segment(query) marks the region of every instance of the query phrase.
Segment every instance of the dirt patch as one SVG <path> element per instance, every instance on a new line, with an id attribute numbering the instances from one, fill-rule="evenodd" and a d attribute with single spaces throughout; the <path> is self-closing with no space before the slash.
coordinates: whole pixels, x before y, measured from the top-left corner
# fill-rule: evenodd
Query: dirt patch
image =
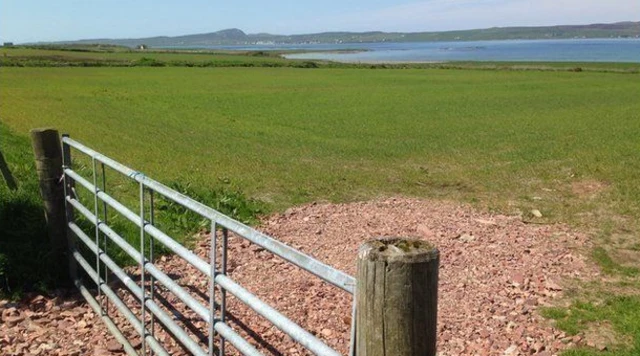
<path id="1" fill-rule="evenodd" d="M 620 338 L 619 334 L 614 330 L 612 325 L 606 321 L 601 322 L 597 322 L 592 325 L 584 332 L 584 336 L 577 336 L 580 345 L 587 346 L 602 351 L 607 350 L 607 345 L 623 345 L 628 347 L 633 341 L 630 337 Z"/>
<path id="2" fill-rule="evenodd" d="M 324 262 L 353 275 L 358 247 L 367 239 L 383 236 L 407 236 L 420 238 L 437 246 L 441 253 L 438 341 L 439 355 L 551 355 L 566 347 L 569 338 L 539 315 L 538 308 L 552 303 L 561 296 L 568 280 L 595 278 L 599 272 L 582 257 L 581 250 L 590 248 L 587 237 L 562 225 L 525 224 L 517 217 L 478 212 L 470 207 L 449 203 L 408 199 L 388 199 L 376 201 L 347 204 L 312 204 L 287 210 L 264 220 L 260 230 Z M 351 319 L 351 296 L 288 264 L 264 250 L 232 234 L 229 238 L 229 275 L 236 281 L 342 353 L 347 354 Z M 230 295 L 228 302 L 230 326 L 247 338 L 266 355 L 306 355 L 310 353 Z M 158 261 L 158 265 L 205 304 L 207 296 L 206 278 L 179 258 L 171 256 Z M 207 334 L 203 323 L 190 313 L 179 313 L 182 308 L 178 307 L 175 319 L 192 326 L 204 345 Z M 208 260 L 209 240 L 206 236 L 196 247 L 196 253 Z M 11 328 L 21 327 L 17 334 L 29 334 L 28 326 L 18 323 Z M 102 335 L 101 321 L 93 319 L 98 335 Z M 163 290 L 158 295 L 175 302 L 175 298 Z M 185 353 L 175 345 L 171 347 L 171 354 Z M 62 350 L 70 345 L 57 335 Z M 104 351 L 106 341 L 92 346 Z M 47 333 L 59 333 L 58 328 L 48 328 Z M 134 298 L 125 297 L 126 302 L 136 305 Z M 3 323 L 0 333 L 4 334 L 8 327 Z M 120 317 L 118 324 L 127 325 Z M 230 347 L 230 354 L 237 354 Z"/>
<path id="3" fill-rule="evenodd" d="M 616 261 L 622 265 L 629 267 L 633 267 L 637 266 L 638 261 L 640 261 L 640 250 L 622 249 L 616 249 L 611 253 L 614 261 Z"/>
<path id="4" fill-rule="evenodd" d="M 597 197 L 601 193 L 609 188 L 609 184 L 600 181 L 594 180 L 581 180 L 583 181 L 572 182 L 571 187 L 572 193 L 581 198 L 591 199 Z"/>

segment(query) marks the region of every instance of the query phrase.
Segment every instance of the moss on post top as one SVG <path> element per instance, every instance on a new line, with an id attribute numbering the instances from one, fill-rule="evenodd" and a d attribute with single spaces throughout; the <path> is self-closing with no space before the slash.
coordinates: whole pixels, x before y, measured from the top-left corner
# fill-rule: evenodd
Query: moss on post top
<path id="1" fill-rule="evenodd" d="M 430 261 L 439 257 L 439 252 L 434 245 L 426 241 L 415 238 L 388 237 L 386 238 L 379 238 L 367 241 L 359 248 L 359 259 L 364 259 L 374 261 L 413 263 L 418 263 Z"/>

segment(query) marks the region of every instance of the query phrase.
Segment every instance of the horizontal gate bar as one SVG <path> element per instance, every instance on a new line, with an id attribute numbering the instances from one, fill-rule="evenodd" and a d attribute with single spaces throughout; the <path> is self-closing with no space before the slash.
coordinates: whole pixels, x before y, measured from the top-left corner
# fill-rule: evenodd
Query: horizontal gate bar
<path id="1" fill-rule="evenodd" d="M 320 340 L 245 289 L 228 277 L 224 275 L 216 275 L 216 282 L 223 288 L 237 297 L 250 307 L 270 321 L 277 327 L 282 330 L 305 347 L 319 355 L 339 355 Z M 140 260 L 140 254 L 116 233 L 104 224 L 99 224 L 99 228 L 135 260 Z M 68 197 L 67 200 L 91 221 L 95 221 L 95 216 L 78 201 Z M 208 310 L 198 302 L 193 300 L 194 304 L 199 305 L 198 310 L 194 309 L 205 321 L 209 320 Z M 166 276 L 151 264 L 146 263 L 144 268 L 155 276 L 156 272 L 160 278 L 156 277 L 159 281 Z M 193 254 L 194 258 L 200 259 L 197 255 Z M 210 275 L 210 271 L 205 269 L 208 275 Z M 220 278 L 223 282 L 217 282 Z M 205 264 L 209 266 L 207 263 L 201 260 Z M 192 298 L 189 296 L 185 299 Z M 182 288 L 176 285 L 181 290 Z"/>
<path id="2" fill-rule="evenodd" d="M 69 226 L 74 233 L 83 241 L 92 252 L 100 254 L 100 258 L 111 271 L 130 289 L 133 294 L 139 298 L 141 291 L 139 287 L 120 267 L 97 247 L 93 241 L 74 223 L 70 221 Z M 262 355 L 239 335 L 225 324 L 218 321 L 214 324 L 214 328 L 223 328 L 220 334 L 240 350 L 245 350 L 247 355 Z M 99 225 L 100 230 L 125 250 L 134 259 L 140 257 L 137 252 L 129 245 L 115 232 L 106 225 L 101 223 Z M 175 294 L 176 290 L 184 290 L 153 265 L 149 263 L 145 265 L 145 269 L 157 278 L 161 283 L 165 278 L 170 281 L 167 287 L 171 292 Z M 91 221 L 95 221 L 93 214 L 76 200 L 72 198 L 67 197 L 67 201 L 75 208 Z M 190 304 L 194 304 L 199 305 L 198 309 L 207 309 L 198 302 L 186 292 L 183 298 L 191 300 Z M 202 317 L 206 322 L 210 322 L 208 311 L 203 315 L 192 307 L 192 309 Z M 146 303 L 145 303 L 153 313 L 153 307 Z M 185 333 L 184 337 L 189 337 Z M 133 256 L 129 253 L 132 252 Z"/>
<path id="3" fill-rule="evenodd" d="M 187 347 L 192 354 L 205 356 L 206 354 L 194 340 L 182 329 L 173 321 L 171 317 L 152 300 L 146 298 L 145 304 L 148 308 L 175 337 L 186 347 Z M 101 259 L 105 264 L 121 281 L 131 292 L 136 298 L 141 299 L 143 291 L 116 263 L 103 253 L 100 253 Z M 93 251 L 99 250 L 97 247 L 82 230 L 70 221 L 69 225 L 76 235 Z"/>
<path id="4" fill-rule="evenodd" d="M 336 351 L 330 348 L 319 339 L 273 308 L 261 300 L 227 276 L 219 274 L 215 280 L 220 286 L 237 297 L 251 308 L 270 321 L 277 327 L 286 333 L 299 343 L 318 355 L 340 355 Z M 105 224 L 100 223 L 98 228 L 117 244 L 136 261 L 141 259 L 140 254 L 115 232 Z M 67 201 L 75 208 L 91 221 L 96 221 L 95 216 L 78 201 L 67 196 Z M 153 264 L 145 263 L 145 268 L 160 281 L 165 277 L 170 280 L 166 275 L 157 269 Z M 209 321 L 209 317 L 208 310 L 198 302 L 193 300 L 194 305 L 199 305 L 198 310 L 194 309 L 205 321 Z M 203 261 L 196 255 L 190 252 L 195 259 L 198 259 L 207 266 L 205 274 L 210 275 L 209 264 Z M 182 290 L 182 288 L 176 285 L 177 290 Z M 192 298 L 185 292 L 187 295 L 186 299 Z M 140 223 L 140 221 L 136 219 L 136 222 Z"/>
<path id="5" fill-rule="evenodd" d="M 63 137 L 62 141 L 67 144 L 101 162 L 113 169 L 141 183 L 145 186 L 186 207 L 206 218 L 214 221 L 218 224 L 234 232 L 242 237 L 263 248 L 332 284 L 350 293 L 355 290 L 355 279 L 345 273 L 323 263 L 295 249 L 225 215 L 209 207 L 171 189 L 166 186 L 99 153 L 68 137 Z"/>
<path id="6" fill-rule="evenodd" d="M 176 254 L 205 274 L 210 275 L 209 264 L 200 258 L 188 249 L 183 246 L 154 226 L 146 221 L 144 228 L 145 232 L 152 236 Z M 98 190 L 97 197 L 106 203 L 134 224 L 139 227 L 141 223 L 140 216 L 129 209 L 104 192 Z M 75 172 L 69 169 L 65 169 L 64 173 L 79 183 L 93 193 L 94 186 Z"/>
<path id="7" fill-rule="evenodd" d="M 208 309 L 194 298 L 178 284 L 161 271 L 154 265 L 145 259 L 145 269 L 175 295 L 195 312 L 206 322 L 210 322 L 210 318 Z M 108 226 L 100 222 L 98 228 L 128 254 L 132 258 L 137 261 L 141 260 L 141 254 Z M 96 217 L 78 201 L 68 197 L 67 201 L 88 219 L 93 223 Z"/>
<path id="8" fill-rule="evenodd" d="M 225 340 L 229 342 L 239 351 L 244 355 L 255 356 L 263 356 L 263 354 L 256 349 L 226 324 L 219 321 L 214 324 L 214 328 Z"/>
<path id="9" fill-rule="evenodd" d="M 140 336 L 145 335 L 145 339 L 156 354 L 164 356 L 169 356 L 166 350 L 160 345 L 156 339 L 145 330 L 144 331 L 141 322 L 116 294 L 110 287 L 106 285 L 102 279 L 98 277 L 97 273 L 84 257 L 75 249 L 72 253 L 74 258 L 80 265 L 94 282 L 114 304 L 116 307 L 125 317 L 134 328 L 134 329 Z M 77 230 L 73 232 L 77 234 Z"/>
<path id="10" fill-rule="evenodd" d="M 110 317 L 106 315 L 102 315 L 102 311 L 101 307 L 98 302 L 89 291 L 81 282 L 80 280 L 75 280 L 74 283 L 82 295 L 96 314 L 99 315 L 111 333 L 115 336 L 116 340 L 122 344 L 125 351 L 129 356 L 139 356 L 135 350 L 113 321 L 112 321 Z"/>
<path id="11" fill-rule="evenodd" d="M 325 344 L 319 339 L 264 302 L 247 290 L 238 284 L 226 275 L 218 274 L 215 279 L 216 284 L 228 291 L 248 306 L 271 322 L 306 348 L 317 355 L 340 356 L 340 354 Z"/>

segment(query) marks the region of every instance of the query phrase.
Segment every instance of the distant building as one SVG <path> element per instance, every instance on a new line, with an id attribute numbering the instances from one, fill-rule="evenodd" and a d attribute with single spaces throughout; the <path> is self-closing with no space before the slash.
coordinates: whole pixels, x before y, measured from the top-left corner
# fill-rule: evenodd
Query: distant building
<path id="1" fill-rule="evenodd" d="M 137 48 L 139 50 L 144 50 L 148 49 L 148 46 L 144 44 L 140 44 L 142 45 L 138 45 Z"/>
<path id="2" fill-rule="evenodd" d="M 3 47 L 13 47 L 14 45 L 14 43 L 12 42 L 4 42 L 3 45 Z"/>

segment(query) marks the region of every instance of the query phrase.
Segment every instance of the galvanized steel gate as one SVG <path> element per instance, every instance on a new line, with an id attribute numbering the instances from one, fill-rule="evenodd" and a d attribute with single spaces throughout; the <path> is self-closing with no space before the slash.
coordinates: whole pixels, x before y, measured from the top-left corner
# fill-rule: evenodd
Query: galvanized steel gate
<path id="1" fill-rule="evenodd" d="M 66 205 L 71 259 L 70 272 L 78 289 L 130 355 L 138 354 L 110 317 L 111 311 L 103 306 L 77 276 L 77 266 L 81 267 L 96 286 L 97 294 L 109 301 L 127 320 L 141 337 L 141 354 L 169 355 L 163 344 L 156 339 L 155 326 L 156 320 L 193 355 L 225 355 L 225 341 L 230 343 L 244 355 L 262 355 L 259 351 L 226 324 L 226 292 L 230 293 L 314 354 L 321 355 L 339 355 L 339 353 L 238 284 L 226 274 L 227 260 L 227 239 L 229 231 L 353 295 L 355 288 L 355 279 L 231 218 L 129 168 L 63 135 L 63 162 Z M 154 225 L 154 194 L 158 194 L 198 214 L 211 222 L 212 237 L 218 229 L 222 231 L 222 246 L 217 246 L 216 238 L 211 238 L 210 261 L 205 261 L 173 239 Z M 156 241 L 160 243 L 193 266 L 208 278 L 209 291 L 209 304 L 204 305 L 161 270 L 153 262 L 153 248 Z M 208 347 L 204 347 L 192 338 L 156 301 L 154 294 L 156 283 L 161 284 L 201 318 L 208 325 Z M 140 209 L 137 213 L 128 208 L 106 192 L 104 177 L 105 166 L 135 181 L 139 185 Z M 134 247 L 109 226 L 106 214 L 100 217 L 99 204 L 112 208 L 140 229 L 140 246 Z M 140 284 L 136 283 L 107 253 L 107 238 L 140 264 Z M 107 283 L 107 271 L 116 276 L 140 303 L 140 315 L 136 315 Z M 72 168 L 71 148 L 91 158 L 92 178 L 85 178 Z M 93 208 L 88 208 L 81 203 L 76 190 L 76 184 L 86 188 L 93 197 Z M 78 212 L 91 222 L 94 236 L 91 237 L 80 228 L 74 218 Z M 78 241 L 96 256 L 95 261 L 88 262 L 75 246 Z M 216 270 L 216 252 L 221 249 L 220 270 Z M 353 354 L 354 328 L 352 324 L 351 350 Z M 98 182 L 98 168 L 102 169 L 102 182 Z M 214 295 L 216 284 L 221 291 L 219 296 Z M 145 199 L 149 198 L 148 206 L 145 210 Z M 150 219 L 144 218 L 147 212 Z"/>

